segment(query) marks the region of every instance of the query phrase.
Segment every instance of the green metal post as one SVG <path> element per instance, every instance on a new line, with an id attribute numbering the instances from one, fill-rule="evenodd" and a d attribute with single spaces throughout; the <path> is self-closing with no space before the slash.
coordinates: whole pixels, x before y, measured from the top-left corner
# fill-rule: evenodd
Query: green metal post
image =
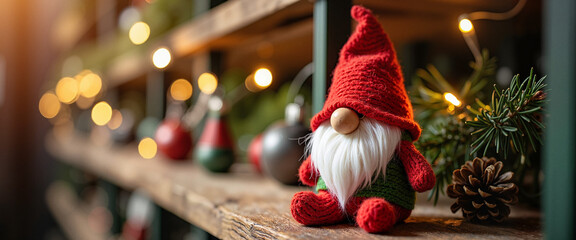
<path id="1" fill-rule="evenodd" d="M 350 16 L 351 0 L 316 0 L 314 8 L 314 67 L 315 69 L 313 79 L 313 112 L 316 113 L 322 109 L 326 95 L 327 89 L 333 69 L 336 65 L 340 49 L 346 41 L 350 33 Z"/>
<path id="2" fill-rule="evenodd" d="M 150 223 L 150 231 L 147 235 L 147 240 L 161 240 L 162 238 L 162 215 L 162 208 L 158 205 L 154 203 L 153 206 L 153 217 Z"/>
<path id="3" fill-rule="evenodd" d="M 154 117 L 159 119 L 163 119 L 165 114 L 165 105 L 166 101 L 165 82 L 166 73 L 163 71 L 155 70 L 148 73 L 147 77 L 146 88 L 146 115 Z"/>
<path id="4" fill-rule="evenodd" d="M 123 220 L 122 220 L 119 212 L 118 203 L 118 195 L 120 188 L 116 185 L 106 180 L 102 179 L 98 181 L 100 186 L 106 193 L 107 197 L 107 208 L 111 214 L 112 218 L 112 223 L 110 227 L 110 233 L 113 235 L 119 235 L 122 231 L 122 224 Z"/>
<path id="5" fill-rule="evenodd" d="M 545 2 L 545 22 L 544 26 L 545 34 L 545 51 L 547 63 L 547 72 L 549 84 L 549 102 L 547 108 L 549 116 L 546 120 L 546 137 L 544 159 L 545 180 L 544 199 L 544 224 L 546 239 L 575 239 L 576 188 L 576 128 L 575 124 L 576 114 L 576 6 L 575 0 L 550 0 Z"/>

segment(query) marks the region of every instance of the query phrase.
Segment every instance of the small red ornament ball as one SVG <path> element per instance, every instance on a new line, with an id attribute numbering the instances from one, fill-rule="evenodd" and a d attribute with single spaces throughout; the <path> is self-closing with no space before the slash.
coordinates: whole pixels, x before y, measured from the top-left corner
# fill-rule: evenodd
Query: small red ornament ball
<path id="1" fill-rule="evenodd" d="M 260 160 L 261 160 L 262 146 L 262 134 L 259 134 L 252 140 L 248 148 L 248 157 L 250 162 L 255 168 L 258 172 L 262 173 L 261 165 Z"/>
<path id="2" fill-rule="evenodd" d="M 158 146 L 158 150 L 168 157 L 174 160 L 178 160 L 185 159 L 188 155 L 192 147 L 192 142 L 191 133 L 185 127 L 182 122 L 177 119 L 165 119 L 159 126 L 155 134 L 155 140 Z"/>

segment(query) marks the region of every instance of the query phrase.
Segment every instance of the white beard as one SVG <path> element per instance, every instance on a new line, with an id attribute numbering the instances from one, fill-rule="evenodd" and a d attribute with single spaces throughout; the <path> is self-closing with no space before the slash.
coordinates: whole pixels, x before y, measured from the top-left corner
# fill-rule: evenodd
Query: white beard
<path id="1" fill-rule="evenodd" d="M 330 193 L 338 199 L 340 205 L 344 210 L 347 201 L 351 197 L 360 189 L 369 186 L 381 173 L 383 178 L 386 174 L 386 167 L 388 163 L 392 158 L 397 147 L 401 139 L 401 131 L 398 127 L 387 125 L 372 119 L 365 118 L 361 120 L 357 130 L 347 135 L 340 134 L 333 129 L 328 120 L 321 124 L 311 135 L 311 139 L 308 143 L 307 148 L 311 156 L 313 168 L 317 171 L 325 182 Z"/>

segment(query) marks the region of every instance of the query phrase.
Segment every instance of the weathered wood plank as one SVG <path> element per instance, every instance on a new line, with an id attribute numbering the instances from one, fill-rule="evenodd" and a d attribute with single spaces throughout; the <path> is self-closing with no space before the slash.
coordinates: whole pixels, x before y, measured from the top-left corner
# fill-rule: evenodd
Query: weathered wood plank
<path id="1" fill-rule="evenodd" d="M 195 225 L 220 238 L 229 239 L 383 239 L 400 237 L 442 239 L 538 239 L 542 238 L 539 212 L 513 209 L 511 219 L 500 225 L 479 225 L 463 222 L 459 215 L 450 214 L 448 202 L 435 207 L 421 198 L 412 215 L 406 222 L 395 227 L 392 231 L 385 235 L 369 234 L 350 223 L 319 227 L 306 227 L 295 222 L 290 215 L 289 206 L 293 194 L 308 188 L 302 187 L 285 186 L 252 172 L 238 168 L 231 173 L 217 174 L 206 172 L 192 161 L 182 162 L 172 162 L 160 157 L 148 160 L 138 157 L 134 144 L 123 147 L 100 146 L 94 145 L 87 139 L 71 136 L 59 139 L 49 134 L 46 146 L 51 153 L 65 162 L 94 173 L 128 189 L 141 189 L 147 192 L 157 204 Z"/>

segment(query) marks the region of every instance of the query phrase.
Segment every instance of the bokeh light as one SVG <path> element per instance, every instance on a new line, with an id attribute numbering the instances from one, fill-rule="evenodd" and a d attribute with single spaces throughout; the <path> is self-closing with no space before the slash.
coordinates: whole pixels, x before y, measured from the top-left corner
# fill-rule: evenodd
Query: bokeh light
<path id="1" fill-rule="evenodd" d="M 103 101 L 98 103 L 92 108 L 91 116 L 94 123 L 99 126 L 103 126 L 107 124 L 111 119 L 112 115 L 112 110 L 111 106 L 107 103 Z"/>
<path id="2" fill-rule="evenodd" d="M 150 28 L 148 24 L 140 21 L 133 24 L 129 31 L 129 38 L 132 43 L 136 45 L 139 45 L 145 43 L 148 39 L 150 35 Z"/>
<path id="3" fill-rule="evenodd" d="M 122 124 L 123 120 L 123 116 L 121 112 L 119 110 L 115 109 L 112 111 L 112 115 L 110 120 L 107 124 L 108 127 L 112 130 L 118 129 Z"/>
<path id="4" fill-rule="evenodd" d="M 102 87 L 102 80 L 99 75 L 91 72 L 86 74 L 80 79 L 80 85 L 79 87 L 80 95 L 86 98 L 92 98 L 96 96 L 101 91 Z"/>
<path id="5" fill-rule="evenodd" d="M 444 97 L 446 101 L 447 101 L 453 105 L 458 107 L 459 106 L 462 104 L 460 100 L 458 100 L 456 96 L 451 93 L 444 93 Z"/>
<path id="6" fill-rule="evenodd" d="M 218 82 L 217 78 L 214 74 L 208 73 L 203 73 L 199 76 L 198 81 L 198 86 L 201 91 L 205 94 L 209 95 L 213 93 L 216 89 L 218 85 Z"/>
<path id="7" fill-rule="evenodd" d="M 40 99 L 39 104 L 39 110 L 42 116 L 48 119 L 55 118 L 53 117 L 57 116 L 61 108 L 60 102 L 58 98 L 53 92 L 49 91 L 49 92 L 44 93 Z"/>
<path id="8" fill-rule="evenodd" d="M 273 79 L 272 74 L 270 70 L 266 68 L 259 68 L 254 74 L 254 80 L 257 86 L 258 86 L 263 89 L 266 88 L 271 85 Z"/>
<path id="9" fill-rule="evenodd" d="M 466 33 L 467 33 L 473 30 L 473 26 L 472 22 L 468 19 L 464 18 L 465 19 L 460 20 L 459 24 L 459 28 L 461 32 Z"/>
<path id="10" fill-rule="evenodd" d="M 146 159 L 150 159 L 155 157 L 157 152 L 157 145 L 155 141 L 152 138 L 146 137 L 139 142 L 138 147 L 138 151 L 141 156 Z"/>
<path id="11" fill-rule="evenodd" d="M 170 94 L 174 100 L 181 101 L 185 101 L 189 99 L 192 95 L 193 91 L 193 88 L 191 84 L 188 80 L 184 79 L 178 79 L 171 84 L 170 90 Z"/>
<path id="12" fill-rule="evenodd" d="M 65 78 L 60 79 L 57 84 L 56 87 L 56 95 L 58 98 L 60 102 L 67 104 L 73 103 L 78 97 L 79 95 L 79 85 L 77 80 L 73 78 L 67 77 L 63 77 Z"/>
<path id="13" fill-rule="evenodd" d="M 171 54 L 169 50 L 165 48 L 158 48 L 153 54 L 153 62 L 154 66 L 160 69 L 165 68 L 170 63 L 171 59 Z"/>

